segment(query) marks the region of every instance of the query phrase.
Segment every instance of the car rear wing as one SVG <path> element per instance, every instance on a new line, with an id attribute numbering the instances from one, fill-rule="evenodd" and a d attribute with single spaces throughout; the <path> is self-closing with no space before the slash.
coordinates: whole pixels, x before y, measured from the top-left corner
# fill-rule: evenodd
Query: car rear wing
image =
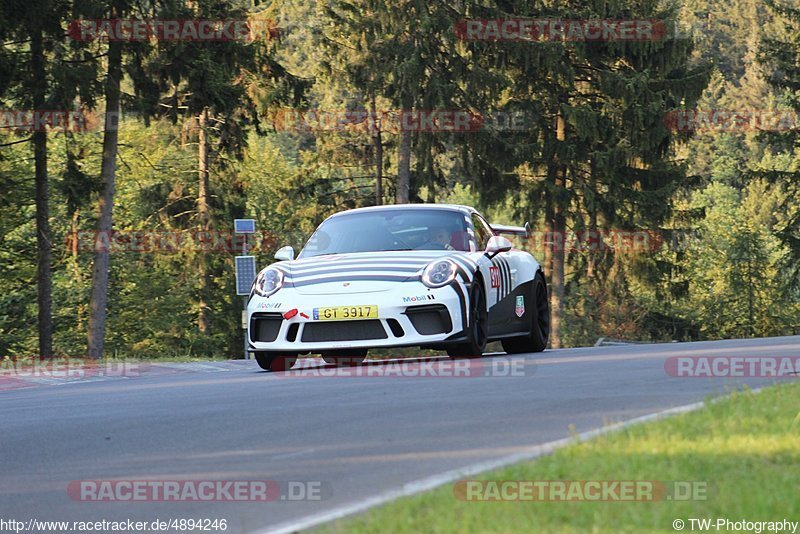
<path id="1" fill-rule="evenodd" d="M 530 234 L 530 225 L 527 221 L 524 227 L 495 224 L 491 223 L 491 227 L 494 232 L 499 235 L 505 234 L 506 235 L 518 236 L 527 238 Z"/>

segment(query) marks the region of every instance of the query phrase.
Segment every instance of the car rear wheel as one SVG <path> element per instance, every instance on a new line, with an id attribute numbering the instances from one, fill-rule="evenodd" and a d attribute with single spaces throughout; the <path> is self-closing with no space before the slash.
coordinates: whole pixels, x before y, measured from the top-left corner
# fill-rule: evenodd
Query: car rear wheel
<path id="1" fill-rule="evenodd" d="M 530 292 L 527 299 L 530 307 L 529 317 L 530 321 L 530 329 L 528 335 L 519 337 L 510 338 L 502 340 L 502 346 L 506 353 L 542 352 L 546 347 L 550 329 L 550 311 L 546 286 L 542 273 L 538 271 L 531 285 Z"/>
<path id="2" fill-rule="evenodd" d="M 297 355 L 264 351 L 255 351 L 253 354 L 259 366 L 264 370 L 276 372 L 290 370 L 297 360 Z"/>
<path id="3" fill-rule="evenodd" d="M 323 359 L 327 364 L 334 365 L 338 367 L 348 367 L 357 365 L 363 363 L 366 358 L 368 350 L 364 349 L 358 350 L 342 350 L 323 352 L 321 355 Z"/>
<path id="4" fill-rule="evenodd" d="M 467 335 L 468 341 L 463 343 L 453 345 L 447 348 L 447 354 L 451 357 L 474 358 L 482 356 L 487 344 L 488 334 L 488 312 L 486 306 L 486 300 L 484 288 L 480 279 L 476 279 L 470 292 Z"/>

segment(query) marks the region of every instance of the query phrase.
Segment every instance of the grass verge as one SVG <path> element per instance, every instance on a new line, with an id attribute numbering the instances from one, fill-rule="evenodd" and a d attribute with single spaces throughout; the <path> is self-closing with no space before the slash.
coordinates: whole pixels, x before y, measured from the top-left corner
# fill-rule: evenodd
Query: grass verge
<path id="1" fill-rule="evenodd" d="M 673 520 L 684 520 L 684 532 L 692 532 L 690 518 L 727 518 L 733 521 L 800 521 L 800 383 L 788 383 L 766 388 L 757 394 L 745 389 L 716 402 L 708 402 L 700 410 L 633 427 L 586 442 L 568 446 L 551 455 L 470 478 L 474 480 L 564 480 L 618 480 L 665 481 L 669 487 L 672 481 L 690 481 L 704 483 L 707 488 L 706 498 L 680 501 L 666 499 L 653 502 L 545 502 L 541 501 L 493 502 L 464 501 L 456 497 L 453 484 L 387 504 L 357 516 L 326 525 L 319 531 L 342 533 L 429 532 L 674 532 Z"/>

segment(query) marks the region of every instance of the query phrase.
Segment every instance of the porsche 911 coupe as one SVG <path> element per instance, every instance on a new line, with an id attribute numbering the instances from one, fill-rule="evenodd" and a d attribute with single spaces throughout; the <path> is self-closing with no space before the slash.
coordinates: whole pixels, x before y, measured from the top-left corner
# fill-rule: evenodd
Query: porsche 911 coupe
<path id="1" fill-rule="evenodd" d="M 291 246 L 277 250 L 277 261 L 259 272 L 251 290 L 247 308 L 248 346 L 261 368 L 274 371 L 289 369 L 300 354 L 319 353 L 329 364 L 344 365 L 363 360 L 371 348 L 415 346 L 445 350 L 452 357 L 481 357 L 488 342 L 499 340 L 507 353 L 544 351 L 548 339 L 550 318 L 546 284 L 542 267 L 529 253 L 513 248 L 511 241 L 502 234 L 526 235 L 527 227 L 491 225 L 473 208 L 459 205 L 419 204 L 368 207 L 336 213 L 322 222 L 296 258 Z"/>

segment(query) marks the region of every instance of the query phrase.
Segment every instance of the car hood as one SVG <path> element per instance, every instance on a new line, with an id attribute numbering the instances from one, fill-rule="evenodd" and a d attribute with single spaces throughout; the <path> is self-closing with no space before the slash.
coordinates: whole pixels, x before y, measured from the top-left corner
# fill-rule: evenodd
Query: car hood
<path id="1" fill-rule="evenodd" d="M 435 259 L 462 253 L 455 253 L 451 251 L 429 251 L 406 251 L 341 254 L 321 256 L 277 264 L 285 273 L 285 286 L 294 288 L 298 293 L 316 295 L 369 293 L 387 291 L 395 287 L 398 283 L 417 279 L 426 265 Z"/>

